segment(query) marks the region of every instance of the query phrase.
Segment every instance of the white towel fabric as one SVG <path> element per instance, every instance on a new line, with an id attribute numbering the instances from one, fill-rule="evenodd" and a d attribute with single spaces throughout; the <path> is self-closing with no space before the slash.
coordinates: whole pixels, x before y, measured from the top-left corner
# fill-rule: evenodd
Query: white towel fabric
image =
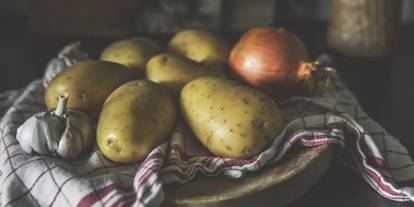
<path id="1" fill-rule="evenodd" d="M 57 206 L 158 206 L 163 202 L 164 196 L 163 186 L 173 182 L 189 182 L 198 173 L 209 175 L 224 176 L 235 179 L 258 170 L 266 164 L 280 160 L 293 147 L 311 147 L 327 144 L 340 146 L 343 150 L 340 151 L 342 160 L 357 173 L 382 196 L 395 201 L 414 201 L 414 188 L 399 185 L 414 180 L 414 164 L 407 151 L 396 138 L 391 136 L 362 110 L 355 98 L 339 80 L 333 86 L 305 97 L 293 97 L 279 104 L 284 119 L 285 127 L 279 137 L 280 143 L 274 143 L 257 156 L 250 159 L 232 159 L 215 157 L 207 152 L 188 132 L 184 124 L 179 123 L 169 139 L 153 150 L 143 162 L 131 164 L 117 164 L 108 160 L 97 150 L 75 161 L 67 161 L 51 157 L 26 154 L 20 147 L 15 137 L 17 128 L 28 118 L 37 112 L 45 109 L 44 99 L 44 87 L 41 80 L 36 80 L 19 92 L 10 92 L 0 95 L 0 111 L 7 110 L 0 122 L 0 176 L 1 206 Z"/>

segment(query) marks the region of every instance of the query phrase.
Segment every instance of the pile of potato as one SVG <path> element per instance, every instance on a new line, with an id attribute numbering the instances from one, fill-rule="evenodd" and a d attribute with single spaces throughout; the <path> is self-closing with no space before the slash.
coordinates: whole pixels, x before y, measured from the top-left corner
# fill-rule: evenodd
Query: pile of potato
<path id="1" fill-rule="evenodd" d="M 281 128 L 280 112 L 274 101 L 264 93 L 226 78 L 230 45 L 209 32 L 198 30 L 186 30 L 176 34 L 170 41 L 166 50 L 153 40 L 142 38 L 134 38 L 118 41 L 108 46 L 102 53 L 99 60 L 81 62 L 69 67 L 55 77 L 49 84 L 46 90 L 45 99 L 48 108 L 55 108 L 60 94 L 65 93 L 69 96 L 67 107 L 87 112 L 92 118 L 97 118 L 97 144 L 102 153 L 108 158 L 116 162 L 125 163 L 135 162 L 144 159 L 152 149 L 170 137 L 178 117 L 182 116 L 196 137 L 210 152 L 217 156 L 237 158 L 247 158 L 256 155 L 270 144 Z"/>

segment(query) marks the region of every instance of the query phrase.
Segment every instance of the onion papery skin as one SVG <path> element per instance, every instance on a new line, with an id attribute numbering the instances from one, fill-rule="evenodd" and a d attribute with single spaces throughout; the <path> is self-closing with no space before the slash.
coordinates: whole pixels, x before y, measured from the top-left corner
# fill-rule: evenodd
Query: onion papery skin
<path id="1" fill-rule="evenodd" d="M 249 85 L 258 88 L 268 94 L 277 99 L 284 99 L 296 94 L 300 87 L 300 82 L 310 76 L 311 70 L 308 51 L 302 41 L 294 34 L 289 32 L 283 28 L 253 28 L 245 33 L 231 51 L 229 62 L 233 73 L 237 79 L 241 79 Z"/>

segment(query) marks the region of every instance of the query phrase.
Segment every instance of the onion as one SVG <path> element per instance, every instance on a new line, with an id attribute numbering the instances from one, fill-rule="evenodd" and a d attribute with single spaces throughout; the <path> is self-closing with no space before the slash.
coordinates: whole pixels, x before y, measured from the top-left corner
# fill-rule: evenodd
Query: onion
<path id="1" fill-rule="evenodd" d="M 245 33 L 231 51 L 229 62 L 234 75 L 247 83 L 247 84 L 260 89 L 277 99 L 283 99 L 296 94 L 300 88 L 302 82 L 311 79 L 313 72 L 318 69 L 318 62 L 310 62 L 308 52 L 302 41 L 294 34 L 289 32 L 283 28 L 253 28 Z"/>

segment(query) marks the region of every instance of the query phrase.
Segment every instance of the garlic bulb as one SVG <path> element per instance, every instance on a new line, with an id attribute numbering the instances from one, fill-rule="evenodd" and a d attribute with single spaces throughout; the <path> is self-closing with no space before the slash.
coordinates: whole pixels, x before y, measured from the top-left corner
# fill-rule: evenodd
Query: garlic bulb
<path id="1" fill-rule="evenodd" d="M 27 120 L 18 128 L 16 137 L 24 151 L 28 153 L 32 153 L 34 152 L 45 155 L 59 156 L 66 159 L 70 159 L 76 157 L 86 150 L 91 148 L 93 141 L 92 125 L 88 116 L 81 112 L 73 110 L 66 109 L 66 105 L 68 97 L 66 94 L 60 96 L 57 108 L 56 109 L 38 113 L 34 115 Z"/>
<path id="2" fill-rule="evenodd" d="M 87 54 L 82 51 L 80 47 L 81 47 L 80 43 L 79 41 L 70 44 L 66 46 L 59 52 L 58 57 L 54 58 L 50 60 L 46 67 L 45 73 L 43 79 L 43 83 L 46 88 L 48 84 L 48 82 L 49 82 L 59 73 L 65 68 L 72 65 L 82 61 L 88 60 L 89 58 Z"/>

